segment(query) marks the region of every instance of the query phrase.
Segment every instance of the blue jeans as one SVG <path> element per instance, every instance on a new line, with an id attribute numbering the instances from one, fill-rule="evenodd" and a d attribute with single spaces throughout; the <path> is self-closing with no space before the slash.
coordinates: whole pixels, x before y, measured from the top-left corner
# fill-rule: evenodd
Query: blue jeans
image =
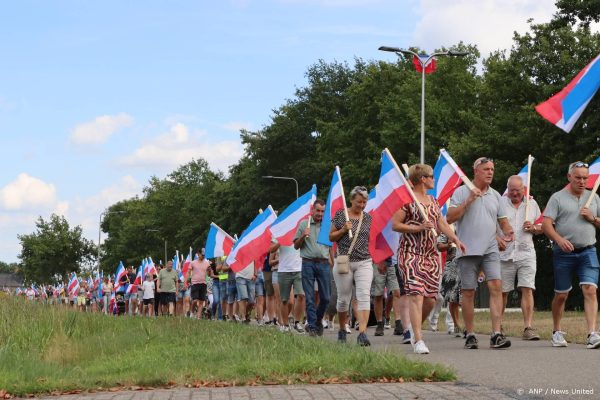
<path id="1" fill-rule="evenodd" d="M 328 262 L 319 262 L 302 259 L 302 284 L 306 300 L 306 313 L 309 329 L 316 330 L 318 325 L 320 326 L 325 312 L 329 303 L 331 294 L 331 276 L 330 267 Z M 315 305 L 315 297 L 314 284 L 316 280 L 319 293 L 319 304 L 317 309 Z"/>
<path id="2" fill-rule="evenodd" d="M 597 287 L 598 285 L 600 266 L 596 252 L 596 248 L 592 247 L 578 253 L 573 252 L 569 253 L 564 252 L 557 246 L 553 246 L 553 253 L 554 275 L 555 281 L 554 288 L 556 293 L 566 293 L 570 291 L 572 287 L 571 281 L 573 272 L 577 274 L 580 285 L 586 284 Z"/>
<path id="3" fill-rule="evenodd" d="M 213 280 L 212 292 L 213 296 L 213 302 L 211 308 L 211 312 L 212 316 L 218 315 L 217 316 L 218 319 L 222 319 L 223 315 L 221 305 L 221 297 L 220 282 L 217 280 Z"/>

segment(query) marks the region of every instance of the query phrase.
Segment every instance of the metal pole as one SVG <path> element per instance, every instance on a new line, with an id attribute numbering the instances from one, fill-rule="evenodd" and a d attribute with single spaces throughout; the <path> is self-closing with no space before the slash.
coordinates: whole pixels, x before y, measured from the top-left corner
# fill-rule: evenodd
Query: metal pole
<path id="1" fill-rule="evenodd" d="M 420 149 L 420 163 L 423 164 L 425 163 L 425 71 L 426 65 L 418 58 L 421 63 L 422 69 L 422 82 L 421 105 L 421 128 Z"/>
<path id="2" fill-rule="evenodd" d="M 100 267 L 100 249 L 101 231 L 101 225 L 102 217 L 104 214 L 104 212 L 102 212 L 99 217 L 99 236 L 98 240 L 97 257 L 98 258 L 97 263 L 97 272 L 99 275 Z"/>
<path id="3" fill-rule="evenodd" d="M 164 262 L 165 267 L 167 263 L 167 240 L 166 238 L 164 239 L 165 243 L 164 252 L 165 255 Z"/>

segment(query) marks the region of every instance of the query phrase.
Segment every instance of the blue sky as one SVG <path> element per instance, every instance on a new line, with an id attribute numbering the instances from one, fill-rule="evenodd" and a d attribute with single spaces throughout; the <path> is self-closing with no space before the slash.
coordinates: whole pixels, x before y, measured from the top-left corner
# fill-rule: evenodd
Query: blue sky
<path id="1" fill-rule="evenodd" d="M 510 47 L 513 30 L 524 32 L 529 17 L 547 21 L 554 11 L 553 0 L 411 0 L 407 1 L 349 0 L 119 1 L 17 1 L 0 4 L 0 145 L 3 150 L 0 180 L 0 260 L 14 262 L 20 250 L 17 234 L 32 233 L 37 216 L 48 217 L 53 211 L 65 215 L 72 224 L 81 224 L 87 237 L 97 242 L 99 214 L 112 203 L 139 194 L 151 175 L 162 176 L 194 158 L 203 157 L 216 169 L 226 170 L 244 152 L 239 139 L 239 128 L 259 129 L 270 121 L 271 112 L 293 96 L 295 88 L 305 85 L 305 70 L 320 59 L 352 62 L 354 58 L 394 60 L 395 55 L 377 51 L 379 45 L 418 46 L 428 50 L 464 41 L 478 45 L 483 53 Z"/>

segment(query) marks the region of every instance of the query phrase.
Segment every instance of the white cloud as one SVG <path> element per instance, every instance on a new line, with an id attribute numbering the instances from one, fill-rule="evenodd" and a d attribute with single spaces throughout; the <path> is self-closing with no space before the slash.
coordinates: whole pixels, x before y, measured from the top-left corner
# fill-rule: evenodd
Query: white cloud
<path id="1" fill-rule="evenodd" d="M 248 131 L 252 129 L 251 124 L 246 122 L 237 122 L 233 121 L 227 123 L 222 126 L 225 130 L 238 133 L 242 130 L 248 130 Z"/>
<path id="2" fill-rule="evenodd" d="M 556 9 L 554 4 L 556 0 L 457 0 L 453 1 L 441 0 L 422 0 L 415 13 L 421 17 L 416 26 L 414 34 L 410 44 L 421 48 L 427 51 L 431 51 L 442 46 L 449 47 L 456 44 L 461 40 L 469 44 L 476 44 L 484 58 L 491 52 L 498 49 L 509 49 L 513 43 L 512 40 L 514 31 L 525 33 L 529 28 L 527 21 L 531 17 L 537 22 L 544 22 L 549 20 Z"/>
<path id="3" fill-rule="evenodd" d="M 83 145 L 95 145 L 105 143 L 109 137 L 121 129 L 133 125 L 133 118 L 125 113 L 120 113 L 115 115 L 105 115 L 97 117 L 92 121 L 87 122 L 77 125 L 73 130 L 70 138 L 72 143 Z"/>
<path id="4" fill-rule="evenodd" d="M 216 142 L 206 142 L 207 136 L 205 131 L 190 132 L 187 126 L 181 123 L 177 123 L 167 132 L 145 143 L 131 154 L 121 159 L 120 163 L 126 166 L 160 168 L 164 170 L 171 170 L 192 160 L 201 158 L 207 161 L 211 167 L 224 171 L 238 160 L 243 154 L 243 147 L 239 141 L 227 140 Z"/>
<path id="5" fill-rule="evenodd" d="M 56 189 L 54 185 L 43 181 L 37 178 L 32 177 L 25 173 L 20 173 L 16 179 L 0 189 L 0 207 L 6 210 L 17 210 L 37 208 L 52 208 L 57 203 L 56 193 Z"/>
<path id="6" fill-rule="evenodd" d="M 74 211 L 79 215 L 91 214 L 96 215 L 96 220 L 101 212 L 111 205 L 125 199 L 128 199 L 141 194 L 143 188 L 141 184 L 136 181 L 132 176 L 127 175 L 122 177 L 119 181 L 112 185 L 103 189 L 97 194 L 82 200 L 78 200 L 76 205 L 74 207 Z"/>

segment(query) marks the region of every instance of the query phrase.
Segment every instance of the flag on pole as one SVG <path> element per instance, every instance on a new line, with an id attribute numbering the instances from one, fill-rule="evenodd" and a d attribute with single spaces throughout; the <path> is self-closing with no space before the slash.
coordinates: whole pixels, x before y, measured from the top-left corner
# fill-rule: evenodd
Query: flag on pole
<path id="1" fill-rule="evenodd" d="M 182 265 L 182 273 L 185 283 L 185 280 L 188 275 L 189 268 L 191 264 L 192 258 L 192 247 L 189 248 L 189 253 L 186 258 Z"/>
<path id="2" fill-rule="evenodd" d="M 428 74 L 435 72 L 437 65 L 437 61 L 434 57 L 428 61 L 429 55 L 425 54 L 420 54 L 419 57 L 413 56 L 413 64 L 417 72 L 421 73 L 423 70 L 423 65 L 425 65 L 425 73 Z"/>
<path id="3" fill-rule="evenodd" d="M 337 211 L 344 208 L 345 206 L 343 198 L 343 190 L 339 167 L 336 165 L 333 175 L 328 195 L 325 209 L 320 231 L 317 240 L 318 243 L 331 247 L 333 244 L 329 239 L 329 234 L 331 227 L 333 217 Z"/>
<path id="4" fill-rule="evenodd" d="M 404 204 L 412 202 L 412 198 L 406 186 L 401 172 L 397 167 L 390 152 L 386 149 L 382 152 L 381 161 L 380 178 L 375 190 L 371 192 L 374 197 L 368 201 L 365 210 L 372 216 L 369 245 L 369 250 L 374 262 L 378 263 L 393 255 L 395 246 L 389 243 L 386 239 L 391 239 L 394 235 L 387 231 L 388 238 L 381 234 L 387 227 L 391 232 L 391 221 L 394 213 L 400 209 Z"/>
<path id="5" fill-rule="evenodd" d="M 598 157 L 594 162 L 589 165 L 589 176 L 587 185 L 587 189 L 592 189 L 596 181 L 600 175 L 600 157 Z"/>
<path id="6" fill-rule="evenodd" d="M 205 246 L 205 256 L 207 259 L 211 259 L 228 255 L 233 247 L 236 240 L 216 224 L 211 222 Z"/>
<path id="7" fill-rule="evenodd" d="M 380 262 L 397 253 L 400 237 L 400 233 L 392 230 L 392 219 L 390 219 L 381 232 L 375 236 L 374 243 L 372 237 L 370 240 L 370 252 L 374 262 Z M 372 189 L 369 195 L 369 199 L 365 211 L 370 211 L 369 203 L 373 202 L 376 197 L 377 187 Z"/>
<path id="8" fill-rule="evenodd" d="M 270 246 L 271 240 L 271 233 L 269 228 L 276 219 L 275 213 L 270 204 L 266 210 L 258 214 L 241 236 L 234 246 L 231 252 L 227 258 L 226 263 L 231 267 L 234 272 L 238 272 L 248 265 L 252 262 L 260 258 L 262 254 L 266 254 Z"/>
<path id="9" fill-rule="evenodd" d="M 313 183 L 311 190 L 306 193 L 297 199 L 286 208 L 277 218 L 270 228 L 273 238 L 277 240 L 280 245 L 285 246 L 291 246 L 293 243 L 293 239 L 300 221 L 301 221 L 310 215 L 312 205 L 316 199 L 317 190 L 315 185 Z"/>
<path id="10" fill-rule="evenodd" d="M 138 284 L 139 285 L 141 285 L 142 281 L 142 271 L 143 269 L 141 264 L 139 268 L 138 268 L 136 276 L 133 282 L 128 285 L 126 293 L 129 294 L 133 293 L 137 293 Z"/>
<path id="11" fill-rule="evenodd" d="M 441 149 L 439 156 L 433 171 L 434 179 L 434 188 L 429 190 L 428 194 L 432 195 L 437 201 L 440 206 L 444 205 L 458 187 L 462 184 L 461 175 L 466 175 L 462 171 L 450 156 L 445 149 Z"/>
<path id="12" fill-rule="evenodd" d="M 73 272 L 68 283 L 67 288 L 68 295 L 71 296 L 79 289 L 79 281 L 75 272 Z"/>
<path id="13" fill-rule="evenodd" d="M 114 281 L 115 287 L 115 291 L 121 287 L 121 277 L 126 276 L 127 272 L 124 267 L 124 266 L 121 260 L 115 274 L 115 283 Z"/>
<path id="14" fill-rule="evenodd" d="M 593 97 L 600 87 L 600 54 L 581 70 L 569 84 L 559 92 L 546 101 L 535 107 L 536 111 L 544 118 L 564 131 L 568 133 L 573 127 Z"/>

